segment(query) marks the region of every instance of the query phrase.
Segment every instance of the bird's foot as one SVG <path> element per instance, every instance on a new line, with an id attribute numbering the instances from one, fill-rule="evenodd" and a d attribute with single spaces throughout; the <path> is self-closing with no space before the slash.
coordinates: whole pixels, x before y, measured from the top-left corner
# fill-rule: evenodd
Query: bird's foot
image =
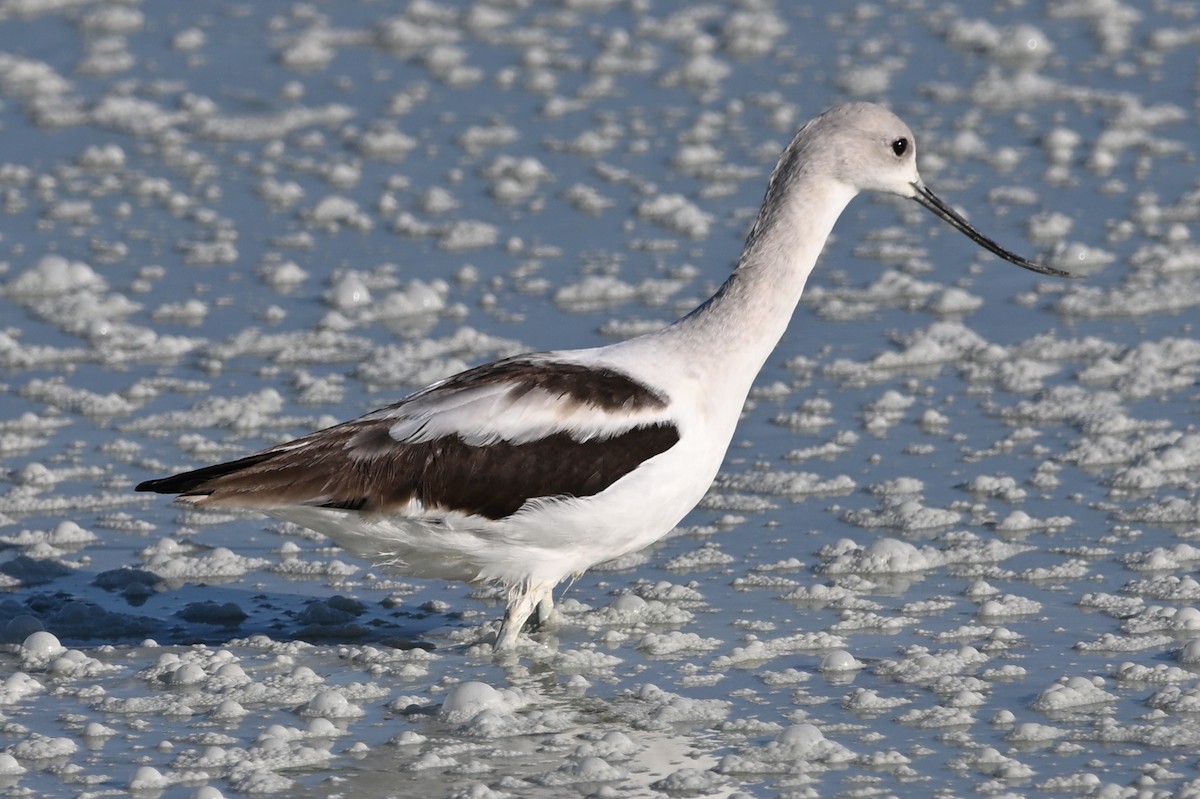
<path id="1" fill-rule="evenodd" d="M 494 650 L 498 652 L 509 651 L 515 648 L 517 639 L 526 622 L 534 611 L 534 603 L 529 594 L 523 594 L 510 602 L 507 608 L 494 645 Z"/>
<path id="2" fill-rule="evenodd" d="M 514 649 L 519 635 L 528 623 L 533 628 L 544 629 L 550 625 L 554 610 L 552 587 L 528 590 L 510 599 L 494 647 L 495 651 L 499 652 Z"/>

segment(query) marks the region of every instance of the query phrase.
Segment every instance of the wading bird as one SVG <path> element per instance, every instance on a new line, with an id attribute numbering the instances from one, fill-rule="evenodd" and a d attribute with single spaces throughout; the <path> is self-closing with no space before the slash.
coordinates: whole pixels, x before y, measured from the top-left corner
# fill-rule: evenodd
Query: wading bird
<path id="1" fill-rule="evenodd" d="M 731 275 L 712 297 L 680 320 L 656 332 L 597 348 L 533 353 L 476 366 L 367 415 L 233 461 L 141 483 L 136 489 L 170 494 L 199 507 L 253 509 L 312 529 L 409 576 L 500 583 L 507 591 L 507 608 L 494 647 L 510 650 L 531 614 L 544 622 L 552 609 L 552 589 L 565 578 L 660 540 L 701 500 L 721 465 L 752 383 L 785 330 L 835 221 L 858 192 L 877 191 L 912 198 L 985 249 L 1010 262 L 1041 274 L 1068 277 L 1067 273 L 1025 260 L 985 237 L 927 188 L 917 172 L 914 136 L 902 120 L 876 104 L 852 103 L 828 110 L 801 127 L 773 169 L 760 212 Z"/>

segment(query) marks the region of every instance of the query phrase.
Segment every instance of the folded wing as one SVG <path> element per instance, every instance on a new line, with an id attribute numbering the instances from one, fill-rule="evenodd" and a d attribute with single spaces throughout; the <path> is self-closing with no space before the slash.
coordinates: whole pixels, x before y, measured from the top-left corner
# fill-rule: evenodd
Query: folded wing
<path id="1" fill-rule="evenodd" d="M 176 494 L 196 504 L 234 506 L 267 510 L 299 505 L 334 508 L 365 513 L 417 514 L 434 511 L 454 511 L 497 519 L 511 515 L 532 498 L 596 495 L 651 458 L 676 445 L 680 432 L 663 395 L 617 370 L 564 361 L 545 355 L 508 359 L 469 370 L 365 416 L 231 462 L 142 483 L 137 490 Z"/>

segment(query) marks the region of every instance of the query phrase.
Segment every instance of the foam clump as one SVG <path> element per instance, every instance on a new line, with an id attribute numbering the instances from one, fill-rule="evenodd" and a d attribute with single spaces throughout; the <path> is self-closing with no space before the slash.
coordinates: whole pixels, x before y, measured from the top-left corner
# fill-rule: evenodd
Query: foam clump
<path id="1" fill-rule="evenodd" d="M 834 768 L 853 761 L 857 756 L 854 752 L 841 744 L 827 738 L 817 726 L 809 723 L 802 723 L 789 726 L 762 747 L 742 747 L 737 754 L 723 756 L 715 768 L 718 773 L 730 775 L 757 773 L 804 773 Z"/>
<path id="2" fill-rule="evenodd" d="M 920 549 L 909 543 L 898 539 L 883 538 L 873 541 L 865 547 L 849 549 L 837 553 L 829 552 L 833 556 L 821 565 L 821 571 L 830 574 L 858 573 L 869 574 L 899 574 L 925 571 L 935 565 L 936 561 L 931 559 L 929 551 Z"/>
<path id="3" fill-rule="evenodd" d="M 580 783 L 593 783 L 619 781 L 628 777 L 629 772 L 622 768 L 608 763 L 605 759 L 594 756 L 587 756 L 574 760 L 568 761 L 552 772 L 535 777 L 536 782 L 545 786 L 562 786 Z"/>
<path id="4" fill-rule="evenodd" d="M 318 692 L 300 711 L 301 716 L 314 716 L 324 719 L 349 719 L 361 717 L 366 714 L 364 710 L 350 702 L 341 691 L 334 689 L 328 689 Z"/>
<path id="5" fill-rule="evenodd" d="M 66 650 L 56 636 L 47 631 L 39 631 L 33 633 L 26 638 L 22 644 L 22 649 L 28 656 L 39 659 L 52 657 Z"/>
<path id="6" fill-rule="evenodd" d="M 1115 695 L 1103 690 L 1104 680 L 1098 677 L 1090 679 L 1084 677 L 1076 676 L 1062 678 L 1041 691 L 1031 706 L 1034 710 L 1047 711 L 1057 711 L 1072 710 L 1111 703 L 1117 699 Z"/>
<path id="7" fill-rule="evenodd" d="M 863 664 L 847 651 L 838 649 L 825 655 L 817 669 L 824 673 L 841 673 L 857 671 L 863 668 Z"/>
<path id="8" fill-rule="evenodd" d="M 128 784 L 130 791 L 138 792 L 165 788 L 172 784 L 170 780 L 157 769 L 151 766 L 140 766 L 135 771 Z"/>
<path id="9" fill-rule="evenodd" d="M 680 194 L 666 194 L 655 197 L 640 204 L 637 209 L 638 215 L 670 231 L 696 239 L 707 238 L 713 219 L 710 215 L 702 211 Z"/>
<path id="10" fill-rule="evenodd" d="M 45 255 L 34 266 L 19 275 L 3 287 L 2 293 L 21 298 L 35 298 L 80 291 L 90 291 L 101 292 L 107 289 L 106 281 L 84 262 L 70 260 L 59 255 Z"/>
<path id="11" fill-rule="evenodd" d="M 439 710 L 439 716 L 448 721 L 465 721 L 483 710 L 508 710 L 510 703 L 503 693 L 486 683 L 475 681 L 467 681 L 457 685 L 448 692 Z"/>

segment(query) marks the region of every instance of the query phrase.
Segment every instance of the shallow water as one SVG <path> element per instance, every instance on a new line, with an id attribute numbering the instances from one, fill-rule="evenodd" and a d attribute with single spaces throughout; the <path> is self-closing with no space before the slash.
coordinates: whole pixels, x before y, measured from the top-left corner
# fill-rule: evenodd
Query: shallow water
<path id="1" fill-rule="evenodd" d="M 113 5 L 24 1 L 0 6 L 0 386 L 0 587 L 0 723 L 0 793 L 11 796 L 432 795 L 912 796 L 986 794 L 1193 796 L 1200 788 L 1196 753 L 1200 440 L 1194 432 L 1200 345 L 1193 329 L 1200 256 L 1189 229 L 1200 214 L 1194 163 L 1196 9 L 1186 4 L 996 4 L 983 16 L 912 2 L 816 9 L 752 2 L 682 7 L 651 3 L 371 4 Z M 1006 247 L 1088 275 L 1075 282 L 1044 279 L 986 256 L 910 202 L 862 196 L 843 215 L 786 336 L 762 373 L 717 484 L 675 536 L 560 588 L 558 626 L 527 637 L 516 659 L 494 661 L 486 649 L 503 609 L 495 591 L 391 575 L 307 532 L 248 516 L 196 514 L 131 490 L 138 481 L 237 455 L 357 415 L 473 363 L 522 350 L 593 346 L 674 318 L 708 295 L 729 271 L 779 151 L 802 121 L 845 98 L 884 102 L 915 128 L 925 181 Z"/>

